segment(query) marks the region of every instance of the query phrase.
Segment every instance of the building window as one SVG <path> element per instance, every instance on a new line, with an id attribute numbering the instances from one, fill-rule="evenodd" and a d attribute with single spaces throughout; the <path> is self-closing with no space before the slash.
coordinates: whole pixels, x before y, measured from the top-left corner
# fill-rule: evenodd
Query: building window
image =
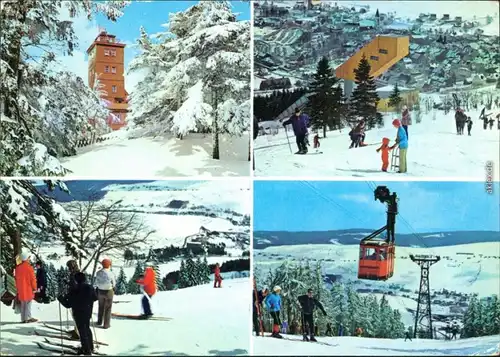
<path id="1" fill-rule="evenodd" d="M 112 73 L 116 73 L 116 67 L 112 67 L 111 70 Z"/>
<path id="2" fill-rule="evenodd" d="M 104 71 L 105 69 L 105 73 L 109 73 L 109 66 L 105 66 Z"/>
<path id="3" fill-rule="evenodd" d="M 115 93 L 117 92 L 117 87 L 118 86 L 114 85 L 112 87 L 112 92 Z"/>
<path id="4" fill-rule="evenodd" d="M 105 56 L 109 56 L 110 55 L 110 51 L 108 50 L 104 50 L 104 54 Z"/>
<path id="5" fill-rule="evenodd" d="M 111 56 L 115 57 L 116 55 L 116 50 L 110 50 L 110 52 Z"/>
<path id="6" fill-rule="evenodd" d="M 380 59 L 376 56 L 370 56 L 370 59 L 376 61 L 378 61 Z"/>
<path id="7" fill-rule="evenodd" d="M 388 51 L 385 49 L 379 49 L 379 53 L 382 54 L 388 54 Z"/>

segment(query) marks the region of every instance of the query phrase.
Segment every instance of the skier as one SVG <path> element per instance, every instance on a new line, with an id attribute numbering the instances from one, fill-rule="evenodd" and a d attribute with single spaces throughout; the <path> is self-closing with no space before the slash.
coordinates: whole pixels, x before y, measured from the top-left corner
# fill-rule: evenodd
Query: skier
<path id="1" fill-rule="evenodd" d="M 221 288 L 222 278 L 220 271 L 220 268 L 219 263 L 216 263 L 214 270 L 214 288 Z"/>
<path id="2" fill-rule="evenodd" d="M 462 135 L 465 123 L 467 121 L 467 117 L 464 112 L 463 109 L 459 108 L 458 108 L 455 113 L 455 118 L 457 131 L 457 135 Z"/>
<path id="3" fill-rule="evenodd" d="M 302 311 L 302 320 L 303 340 L 308 341 L 317 342 L 314 336 L 315 331 L 314 326 L 313 314 L 316 307 L 320 309 L 325 317 L 327 315 L 322 305 L 318 300 L 313 297 L 313 293 L 312 289 L 308 289 L 307 294 L 298 297 L 298 302 L 301 307 Z M 307 330 L 306 325 L 308 325 L 310 339 L 307 338 Z"/>
<path id="4" fill-rule="evenodd" d="M 471 136 L 471 131 L 473 123 L 470 116 L 467 119 L 467 124 L 468 136 Z"/>
<path id="5" fill-rule="evenodd" d="M 98 300 L 98 313 L 97 326 L 101 326 L 105 329 L 110 328 L 111 312 L 114 295 L 114 289 L 116 285 L 116 278 L 113 272 L 110 270 L 111 266 L 111 260 L 107 258 L 102 260 L 102 269 L 97 272 L 95 282 L 97 288 Z"/>
<path id="6" fill-rule="evenodd" d="M 395 146 L 396 145 L 390 146 L 389 145 L 390 139 L 385 137 L 384 137 L 382 141 L 382 145 L 375 151 L 380 152 L 381 150 L 382 166 L 382 171 L 387 172 L 387 169 L 389 165 L 389 151 L 393 150 Z"/>
<path id="7" fill-rule="evenodd" d="M 483 120 L 483 129 L 485 130 L 487 129 L 488 119 L 488 118 L 485 113 L 486 107 L 483 107 L 481 111 L 479 119 L 482 120 Z"/>
<path id="8" fill-rule="evenodd" d="M 392 123 L 394 127 L 398 129 L 397 134 L 396 142 L 399 147 L 399 169 L 398 173 L 406 173 L 407 171 L 406 157 L 408 148 L 408 141 L 406 135 L 406 133 L 402 127 L 400 121 L 396 118 Z"/>
<path id="9" fill-rule="evenodd" d="M 360 120 L 356 127 L 349 132 L 349 135 L 351 139 L 351 144 L 349 148 L 367 146 L 364 144 L 365 136 L 365 122 L 364 120 Z"/>
<path id="10" fill-rule="evenodd" d="M 287 332 L 288 327 L 288 323 L 285 319 L 285 321 L 283 321 L 281 328 L 281 333 L 286 334 Z"/>
<path id="11" fill-rule="evenodd" d="M 91 355 L 94 351 L 93 338 L 90 326 L 90 322 L 92 314 L 94 302 L 98 299 L 96 291 L 91 285 L 87 283 L 85 274 L 77 271 L 74 275 L 75 283 L 66 295 L 60 295 L 57 300 L 66 308 L 71 308 L 73 317 L 75 321 L 80 337 L 81 347 L 77 354 Z"/>
<path id="12" fill-rule="evenodd" d="M 313 139 L 313 146 L 315 150 L 316 148 L 316 152 L 318 152 L 320 147 L 320 144 L 319 137 L 318 133 L 316 133 Z"/>
<path id="13" fill-rule="evenodd" d="M 261 327 L 259 319 L 260 319 L 262 312 L 262 304 L 267 295 L 268 295 L 269 291 L 266 287 L 265 289 L 258 291 L 257 292 L 257 298 L 255 292 L 252 294 L 253 298 L 253 317 L 254 331 L 256 332 L 256 336 L 259 336 Z M 253 289 L 256 289 L 255 285 Z"/>
<path id="14" fill-rule="evenodd" d="M 410 331 L 408 330 L 406 331 L 405 332 L 405 341 L 404 339 L 405 343 L 407 339 L 409 339 L 411 343 L 412 341 L 410 334 Z"/>
<path id="15" fill-rule="evenodd" d="M 362 328 L 358 327 L 356 330 L 356 336 L 358 337 L 362 337 L 363 332 Z"/>
<path id="16" fill-rule="evenodd" d="M 15 268 L 14 273 L 15 283 L 17 291 L 17 298 L 20 304 L 21 319 L 22 323 L 31 323 L 39 321 L 31 316 L 31 308 L 32 300 L 34 299 L 37 288 L 37 283 L 34 270 L 29 261 L 30 255 L 28 252 L 24 251 L 19 256 L 20 263 Z"/>
<path id="17" fill-rule="evenodd" d="M 35 300 L 39 303 L 48 303 L 51 301 L 48 301 L 46 293 L 47 280 L 46 273 L 45 269 L 44 269 L 42 261 L 38 260 L 35 265 L 36 269 L 37 290 L 35 294 Z"/>
<path id="18" fill-rule="evenodd" d="M 497 121 L 497 126 L 500 131 L 500 113 L 499 114 L 498 113 L 496 117 Z"/>
<path id="19" fill-rule="evenodd" d="M 457 337 L 457 333 L 459 332 L 459 327 L 457 323 L 455 322 L 453 322 L 452 327 L 452 335 L 451 339 L 455 339 L 456 341 Z"/>
<path id="20" fill-rule="evenodd" d="M 489 118 L 489 122 L 490 130 L 494 129 L 493 128 L 494 120 L 492 117 L 490 120 Z"/>
<path id="21" fill-rule="evenodd" d="M 326 325 L 326 330 L 325 335 L 328 336 L 332 337 L 333 336 L 333 332 L 331 323 L 329 321 Z"/>
<path id="22" fill-rule="evenodd" d="M 287 120 L 283 122 L 283 126 L 285 127 L 285 131 L 287 125 L 291 124 L 296 138 L 296 142 L 298 149 L 297 154 L 307 154 L 308 151 L 306 142 L 305 142 L 308 131 L 307 127 L 309 123 L 310 119 L 306 114 L 302 114 L 299 108 L 295 108 L 295 114 L 293 115 Z"/>
<path id="23" fill-rule="evenodd" d="M 80 272 L 80 270 L 76 261 L 74 260 L 69 260 L 66 264 L 67 269 L 68 267 L 69 273 L 70 273 L 69 278 L 66 282 L 67 288 L 67 294 L 72 289 L 76 287 L 77 284 L 75 280 L 75 275 Z M 74 322 L 74 328 L 70 333 L 71 340 L 72 339 L 76 340 L 80 339 L 80 337 L 77 324 L 75 319 L 73 315 L 72 317 Z"/>
<path id="24" fill-rule="evenodd" d="M 269 294 L 265 299 L 265 304 L 266 308 L 270 311 L 270 314 L 273 320 L 273 327 L 271 336 L 277 338 L 283 338 L 280 334 L 280 330 L 281 322 L 280 318 L 281 302 L 281 295 L 280 297 L 281 289 L 278 285 L 273 288 L 273 293 Z"/>
<path id="25" fill-rule="evenodd" d="M 143 314 L 142 317 L 146 319 L 153 316 L 150 303 L 150 299 L 155 295 L 157 289 L 156 282 L 156 275 L 151 265 L 146 267 L 144 275 L 139 279 L 135 281 L 140 285 L 141 285 L 141 289 L 144 295 L 142 299 Z"/>
<path id="26" fill-rule="evenodd" d="M 407 106 L 405 105 L 401 108 L 403 109 L 401 122 L 402 126 L 406 133 L 407 139 L 408 137 L 408 125 L 411 125 L 411 118 L 409 110 Z"/>

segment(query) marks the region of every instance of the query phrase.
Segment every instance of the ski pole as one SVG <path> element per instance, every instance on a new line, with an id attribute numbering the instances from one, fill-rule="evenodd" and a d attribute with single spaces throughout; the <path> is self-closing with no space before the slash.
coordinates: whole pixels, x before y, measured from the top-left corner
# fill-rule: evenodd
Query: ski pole
<path id="1" fill-rule="evenodd" d="M 61 304 L 59 301 L 58 305 L 59 309 L 59 319 L 60 325 L 61 343 L 61 355 L 64 355 L 63 340 L 63 333 L 62 316 L 61 308 Z"/>
<path id="2" fill-rule="evenodd" d="M 93 329 L 94 335 L 94 340 L 95 344 L 94 345 L 94 349 L 97 350 L 99 348 L 95 326 L 93 319 L 93 313 L 91 316 L 91 321 Z"/>
<path id="3" fill-rule="evenodd" d="M 292 152 L 291 145 L 289 140 L 289 136 L 288 135 L 286 126 L 284 126 L 284 128 L 288 144 L 290 152 L 291 154 Z"/>

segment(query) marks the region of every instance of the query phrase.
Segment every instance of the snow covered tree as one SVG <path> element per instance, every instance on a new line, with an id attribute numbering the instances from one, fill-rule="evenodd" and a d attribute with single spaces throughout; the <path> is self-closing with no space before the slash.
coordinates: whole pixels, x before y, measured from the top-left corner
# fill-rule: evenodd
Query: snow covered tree
<path id="1" fill-rule="evenodd" d="M 188 281 L 188 287 L 190 287 L 195 286 L 200 284 L 200 280 L 198 275 L 197 272 L 197 267 L 195 261 L 191 252 L 190 252 L 186 260 L 185 261 L 185 273 L 187 277 Z"/>
<path id="2" fill-rule="evenodd" d="M 131 278 L 128 283 L 127 292 L 131 294 L 138 294 L 141 292 L 140 287 L 136 282 L 136 280 L 138 280 L 140 276 L 144 274 L 144 265 L 139 261 L 137 261 L 135 269 L 133 274 Z"/>
<path id="3" fill-rule="evenodd" d="M 394 108 L 398 114 L 401 110 L 401 106 L 402 100 L 401 93 L 399 89 L 398 84 L 396 83 L 392 92 L 389 98 L 389 106 Z"/>
<path id="4" fill-rule="evenodd" d="M 327 57 L 323 57 L 318 63 L 316 72 L 314 75 L 314 79 L 309 88 L 309 93 L 311 93 L 309 100 L 310 113 L 312 129 L 316 131 L 323 129 L 323 137 L 326 137 L 327 127 L 331 128 L 340 124 L 340 122 L 334 123 L 333 113 L 341 107 L 341 97 L 338 97 L 335 85 L 337 84 L 338 80 L 329 64 Z"/>
<path id="5" fill-rule="evenodd" d="M 392 312 L 392 318 L 390 319 L 391 327 L 391 331 L 390 335 L 392 339 L 399 338 L 403 338 L 405 335 L 405 327 L 403 322 L 402 321 L 402 317 L 400 312 L 396 309 L 395 308 Z"/>
<path id="6" fill-rule="evenodd" d="M 191 132 L 211 132 L 213 136 L 213 159 L 219 159 L 219 134 L 228 133 L 232 135 L 240 135 L 249 129 L 250 117 L 250 21 L 237 21 L 228 1 L 206 2 L 197 4 L 182 12 L 170 14 L 169 31 L 158 35 L 156 41 L 151 39 L 142 27 L 138 45 L 142 53 L 133 60 L 130 65 L 131 71 L 146 71 L 146 76 L 131 95 L 131 120 L 150 129 L 150 133 L 160 134 L 170 132 L 180 138 Z"/>
<path id="7" fill-rule="evenodd" d="M 379 338 L 391 338 L 391 321 L 393 317 L 393 313 L 384 294 L 380 301 L 379 316 L 380 316 L 379 320 L 379 324 L 377 330 L 377 334 Z"/>
<path id="8" fill-rule="evenodd" d="M 127 293 L 128 292 L 128 288 L 127 279 L 124 271 L 122 266 L 122 268 L 120 268 L 120 271 L 116 281 L 115 294 L 118 295 L 122 295 Z"/>
<path id="9" fill-rule="evenodd" d="M 346 311 L 347 303 L 346 303 L 344 287 L 342 284 L 336 283 L 331 287 L 332 303 L 332 315 L 331 317 L 333 321 L 334 331 L 337 334 L 347 326 L 347 315 Z"/>
<path id="10" fill-rule="evenodd" d="M 464 315 L 463 320 L 463 331 L 461 335 L 463 337 L 467 337 L 467 338 L 480 336 L 481 322 L 480 320 L 481 316 L 481 311 L 482 307 L 481 304 L 474 294 L 470 299 L 468 307 Z"/>
<path id="11" fill-rule="evenodd" d="M 52 263 L 45 265 L 46 277 L 47 281 L 46 294 L 48 298 L 52 301 L 56 300 L 57 296 L 58 289 L 57 276 L 57 271 Z"/>
<path id="12" fill-rule="evenodd" d="M 383 117 L 377 110 L 377 105 L 379 101 L 374 78 L 370 76 L 371 66 L 363 53 L 363 55 L 358 66 L 355 70 L 354 68 L 356 86 L 352 93 L 349 104 L 351 117 L 349 121 L 352 123 L 357 123 L 360 118 L 364 119 L 368 129 L 383 125 Z"/>
<path id="13" fill-rule="evenodd" d="M 205 284 L 209 283 L 211 280 L 210 275 L 211 277 L 211 272 L 210 268 L 208 264 L 207 258 L 205 255 L 202 262 L 203 270 L 201 273 L 202 275 L 202 282 Z"/>
<path id="14" fill-rule="evenodd" d="M 2 27 L 0 46 L 0 131 L 3 135 L 0 141 L 0 176 L 37 176 L 64 175 L 66 171 L 55 157 L 49 153 L 46 146 L 36 141 L 46 112 L 40 109 L 38 100 L 43 90 L 55 78 L 50 76 L 52 63 L 56 58 L 56 52 L 72 55 L 77 43 L 72 21 L 68 21 L 61 15 L 66 11 L 73 17 L 83 12 L 91 20 L 93 13 L 102 13 L 114 22 L 121 14 L 121 9 L 128 3 L 124 0 L 101 2 L 86 0 L 74 2 L 70 1 L 56 0 L 52 1 L 3 1 L 0 10 L 0 16 Z M 36 56 L 41 52 L 42 56 Z"/>
<path id="15" fill-rule="evenodd" d="M 59 156 L 67 156 L 76 154 L 76 147 L 77 141 L 89 136 L 94 132 L 101 132 L 106 125 L 105 121 L 110 112 L 100 98 L 100 91 L 88 87 L 81 78 L 67 72 L 56 73 L 57 79 L 45 87 L 40 99 L 40 109 L 44 114 L 35 134 L 35 140 L 42 143 Z M 91 118 L 93 125 L 88 122 Z"/>
<path id="16" fill-rule="evenodd" d="M 178 283 L 178 287 L 181 288 L 189 287 L 189 278 L 187 273 L 185 263 L 182 259 L 179 271 L 179 279 L 177 283 Z"/>
<path id="17" fill-rule="evenodd" d="M 61 243 L 66 244 L 67 249 L 75 254 L 85 255 L 85 252 L 77 247 L 74 233 L 76 226 L 70 214 L 52 198 L 42 192 L 42 186 L 35 187 L 34 182 L 26 180 L 0 180 L 0 187 L 0 233 L 1 238 L 0 247 L 0 264 L 13 269 L 15 265 L 15 256 L 19 254 L 23 246 L 33 248 L 35 239 L 43 235 L 47 239 Z M 45 180 L 46 190 L 51 191 L 59 189 L 65 192 L 69 192 L 66 186 L 62 181 L 52 180 Z M 24 233 L 29 231 L 30 234 Z"/>

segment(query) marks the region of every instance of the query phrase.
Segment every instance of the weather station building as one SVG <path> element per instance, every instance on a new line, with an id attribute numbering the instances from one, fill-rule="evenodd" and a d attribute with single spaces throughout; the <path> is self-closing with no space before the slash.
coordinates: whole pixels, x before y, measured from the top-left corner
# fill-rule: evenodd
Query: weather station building
<path id="1" fill-rule="evenodd" d="M 97 79 L 102 86 L 102 91 L 106 93 L 102 97 L 111 113 L 107 120 L 108 126 L 113 130 L 117 130 L 126 125 L 126 118 L 128 110 L 128 93 L 125 88 L 124 71 L 124 50 L 126 45 L 120 42 L 114 35 L 108 34 L 105 30 L 101 30 L 99 34 L 87 50 L 88 58 L 88 83 L 90 87 L 94 87 Z"/>

